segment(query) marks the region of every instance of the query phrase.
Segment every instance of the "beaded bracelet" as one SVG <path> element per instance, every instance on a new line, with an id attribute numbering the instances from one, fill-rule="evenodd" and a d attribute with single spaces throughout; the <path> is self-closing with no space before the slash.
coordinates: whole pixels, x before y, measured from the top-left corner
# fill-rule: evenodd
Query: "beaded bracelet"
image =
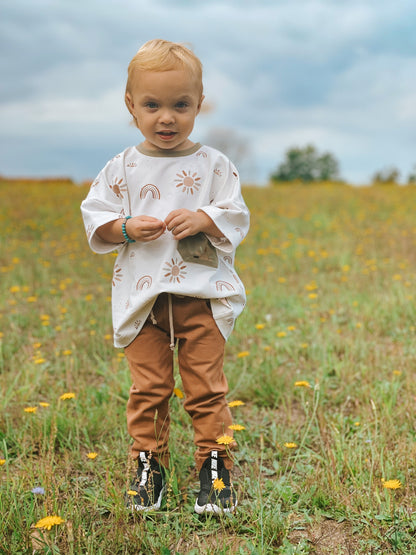
<path id="1" fill-rule="evenodd" d="M 122 224 L 122 232 L 125 239 L 127 243 L 132 243 L 137 242 L 133 239 L 131 239 L 127 233 L 126 228 L 126 223 L 128 219 L 131 219 L 131 216 L 127 216 Z"/>

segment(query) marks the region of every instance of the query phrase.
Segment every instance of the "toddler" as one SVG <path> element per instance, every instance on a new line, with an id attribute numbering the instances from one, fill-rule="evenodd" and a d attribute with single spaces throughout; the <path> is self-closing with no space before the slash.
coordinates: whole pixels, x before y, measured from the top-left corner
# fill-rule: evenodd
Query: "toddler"
<path id="1" fill-rule="evenodd" d="M 216 441 L 222 434 L 231 435 L 231 416 L 226 400 L 228 388 L 223 369 L 224 344 L 245 304 L 244 288 L 233 267 L 235 250 L 248 231 L 249 213 L 241 195 L 238 172 L 226 156 L 214 149 L 188 139 L 203 101 L 202 66 L 195 54 L 183 45 L 162 40 L 151 40 L 142 46 L 129 64 L 125 103 L 144 139 L 139 145 L 128 148 L 110 160 L 94 181 L 81 207 L 90 248 L 97 253 L 118 252 L 113 274 L 112 307 L 115 346 L 124 349 L 131 373 L 132 381 L 127 408 L 127 428 L 133 440 L 132 455 L 138 462 L 137 475 L 129 492 L 131 506 L 138 511 L 159 510 L 165 489 L 166 469 L 169 464 L 169 401 L 174 389 L 173 352 L 177 344 L 179 369 L 185 394 L 184 407 L 192 419 L 196 448 L 195 458 L 200 480 L 200 490 L 194 509 L 198 514 L 232 512 L 238 503 L 231 479 L 233 462 L 230 452 Z"/>

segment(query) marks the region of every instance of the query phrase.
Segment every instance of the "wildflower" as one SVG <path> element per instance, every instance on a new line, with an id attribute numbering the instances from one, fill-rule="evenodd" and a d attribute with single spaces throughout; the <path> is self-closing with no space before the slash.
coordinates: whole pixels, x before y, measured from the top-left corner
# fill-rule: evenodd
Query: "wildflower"
<path id="1" fill-rule="evenodd" d="M 222 491 L 226 487 L 224 483 L 222 478 L 215 478 L 215 479 L 213 482 L 213 486 L 214 490 L 218 491 Z"/>
<path id="2" fill-rule="evenodd" d="M 177 398 L 182 399 L 184 396 L 183 392 L 178 388 L 174 388 L 174 390 L 173 391 Z"/>
<path id="3" fill-rule="evenodd" d="M 75 398 L 75 393 L 71 392 L 70 392 L 62 394 L 59 398 L 61 400 L 67 400 Z"/>
<path id="4" fill-rule="evenodd" d="M 34 364 L 42 364 L 46 362 L 46 359 L 41 357 L 39 358 L 34 359 Z"/>
<path id="5" fill-rule="evenodd" d="M 20 286 L 16 285 L 11 287 L 10 287 L 9 291 L 11 292 L 9 293 L 16 293 L 20 291 Z"/>
<path id="6" fill-rule="evenodd" d="M 232 436 L 226 435 L 224 435 L 215 440 L 219 444 L 228 445 L 234 442 L 234 438 Z"/>
<path id="7" fill-rule="evenodd" d="M 304 349 L 308 348 L 309 344 L 308 346 L 308 343 L 302 343 L 301 346 L 302 349 Z"/>
<path id="8" fill-rule="evenodd" d="M 119 352 L 118 354 L 117 352 L 117 357 L 118 359 L 122 359 L 125 358 L 125 354 L 121 352 Z"/>
<path id="9" fill-rule="evenodd" d="M 293 331 L 296 330 L 296 326 L 290 325 L 292 326 L 288 326 L 287 328 L 289 331 Z"/>
<path id="10" fill-rule="evenodd" d="M 38 407 L 36 406 L 29 406 L 31 407 L 26 407 L 24 408 L 24 412 L 29 413 L 36 413 Z"/>
<path id="11" fill-rule="evenodd" d="M 228 405 L 230 408 L 243 405 L 246 404 L 242 401 L 240 400 L 236 400 L 228 403 Z"/>
<path id="12" fill-rule="evenodd" d="M 43 487 L 35 487 L 31 490 L 31 494 L 32 493 L 36 495 L 44 495 L 45 493 L 45 491 Z"/>
<path id="13" fill-rule="evenodd" d="M 104 334 L 104 339 L 107 341 L 112 339 L 112 335 L 110 334 L 106 334 L 105 336 Z"/>
<path id="14" fill-rule="evenodd" d="M 0 466 L 3 466 L 6 462 L 6 460 L 4 459 L 0 459 Z"/>
<path id="15" fill-rule="evenodd" d="M 65 520 L 58 516 L 48 516 L 40 520 L 35 524 L 35 528 L 41 528 L 49 530 L 51 530 L 52 526 L 58 525 L 63 523 L 66 521 Z"/>
<path id="16" fill-rule="evenodd" d="M 99 454 L 95 452 L 91 452 L 87 454 L 87 457 L 92 460 L 94 460 L 98 455 Z"/>
<path id="17" fill-rule="evenodd" d="M 134 490 L 128 490 L 127 493 L 127 495 L 132 496 L 134 496 L 138 494 L 138 492 Z"/>
<path id="18" fill-rule="evenodd" d="M 286 278 L 282 277 L 279 277 L 278 280 L 279 283 L 284 283 L 286 282 Z"/>
<path id="19" fill-rule="evenodd" d="M 287 442 L 285 443 L 284 444 L 284 445 L 286 448 L 293 449 L 297 447 L 298 445 L 296 443 L 292 442 Z"/>
<path id="20" fill-rule="evenodd" d="M 39 404 L 41 407 L 46 408 L 50 406 L 50 403 L 44 402 L 39 402 Z"/>
<path id="21" fill-rule="evenodd" d="M 398 376 L 402 375 L 402 371 L 398 370 L 393 370 L 393 375 Z"/>
<path id="22" fill-rule="evenodd" d="M 257 330 L 261 330 L 265 328 L 266 324 L 262 323 L 258 323 L 258 325 L 257 323 L 255 327 Z"/>
<path id="23" fill-rule="evenodd" d="M 276 336 L 279 337 L 286 337 L 286 335 L 287 335 L 285 331 L 281 331 L 277 332 Z"/>
<path id="24" fill-rule="evenodd" d="M 37 297 L 35 296 L 31 296 L 26 299 L 28 301 L 26 302 L 33 303 L 37 301 Z"/>
<path id="25" fill-rule="evenodd" d="M 68 349 L 66 351 L 65 349 L 62 353 L 63 356 L 68 356 L 72 354 L 72 350 Z"/>
<path id="26" fill-rule="evenodd" d="M 227 427 L 230 429 L 236 431 L 240 431 L 245 430 L 245 427 L 239 424 L 233 424 Z"/>
<path id="27" fill-rule="evenodd" d="M 318 295 L 315 293 L 311 293 L 307 296 L 311 299 L 313 299 L 317 298 Z"/>
<path id="28" fill-rule="evenodd" d="M 304 380 L 299 380 L 301 381 L 296 381 L 294 384 L 295 387 L 311 387 L 311 385 L 308 381 Z"/>
<path id="29" fill-rule="evenodd" d="M 244 358 L 250 355 L 250 352 L 248 351 L 242 351 L 237 354 L 237 358 Z"/>
<path id="30" fill-rule="evenodd" d="M 387 489 L 391 489 L 393 490 L 400 489 L 402 486 L 400 480 L 396 479 L 391 479 L 393 480 L 388 480 L 386 481 L 382 480 L 383 484 L 383 487 Z"/>

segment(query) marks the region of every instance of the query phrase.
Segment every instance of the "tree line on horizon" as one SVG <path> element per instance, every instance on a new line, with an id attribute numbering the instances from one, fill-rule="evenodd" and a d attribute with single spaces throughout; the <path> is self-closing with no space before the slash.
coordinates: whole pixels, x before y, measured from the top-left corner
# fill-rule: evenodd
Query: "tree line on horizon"
<path id="1" fill-rule="evenodd" d="M 324 182 L 344 182 L 340 175 L 340 167 L 339 162 L 333 153 L 327 152 L 319 153 L 314 145 L 309 144 L 304 147 L 292 147 L 287 150 L 283 161 L 270 176 L 271 182 L 276 185 L 286 183 L 298 181 L 305 183 Z M 372 184 L 397 184 L 400 177 L 400 172 L 395 166 L 387 167 L 374 173 L 371 180 Z M 416 164 L 414 168 L 407 178 L 407 184 L 416 184 Z"/>

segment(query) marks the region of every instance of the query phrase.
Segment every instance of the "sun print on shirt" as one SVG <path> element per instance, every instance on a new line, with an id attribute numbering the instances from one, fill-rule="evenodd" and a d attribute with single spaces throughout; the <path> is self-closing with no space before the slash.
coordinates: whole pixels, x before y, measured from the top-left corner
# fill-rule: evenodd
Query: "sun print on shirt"
<path id="1" fill-rule="evenodd" d="M 183 170 L 182 172 L 176 174 L 179 179 L 176 179 L 175 182 L 179 184 L 176 185 L 177 188 L 182 188 L 182 192 L 193 195 L 200 187 L 201 183 L 197 183 L 202 179 L 197 176 L 197 172 L 193 172 L 189 171 L 187 172 Z"/>
<path id="2" fill-rule="evenodd" d="M 113 192 L 118 198 L 123 199 L 123 192 L 127 192 L 127 184 L 123 183 L 123 178 L 117 179 L 119 178 L 114 178 L 113 182 L 114 183 L 109 185 L 110 188 Z"/>
<path id="3" fill-rule="evenodd" d="M 164 277 L 169 278 L 169 283 L 178 283 L 185 278 L 187 272 L 185 270 L 186 266 L 181 259 L 172 258 L 170 262 L 166 262 L 163 271 L 165 271 Z"/>

